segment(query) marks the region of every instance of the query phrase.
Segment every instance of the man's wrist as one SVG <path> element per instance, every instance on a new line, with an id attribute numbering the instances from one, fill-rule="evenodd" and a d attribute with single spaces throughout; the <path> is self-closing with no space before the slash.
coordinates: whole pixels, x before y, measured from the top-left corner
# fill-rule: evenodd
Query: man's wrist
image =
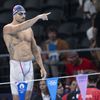
<path id="1" fill-rule="evenodd" d="M 44 69 L 44 67 L 42 66 L 40 66 L 40 69 Z"/>
<path id="2" fill-rule="evenodd" d="M 39 19 L 37 20 L 42 19 L 40 14 L 39 16 L 38 14 L 37 19 Z"/>

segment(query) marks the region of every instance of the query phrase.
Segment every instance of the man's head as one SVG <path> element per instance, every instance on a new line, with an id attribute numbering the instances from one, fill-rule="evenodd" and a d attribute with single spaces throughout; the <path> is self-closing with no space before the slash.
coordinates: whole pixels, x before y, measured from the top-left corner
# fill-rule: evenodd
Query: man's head
<path id="1" fill-rule="evenodd" d="M 97 81 L 98 79 L 98 75 L 92 75 L 88 76 L 88 85 L 91 86 L 96 86 Z M 90 71 L 89 74 L 91 73 Z"/>
<path id="2" fill-rule="evenodd" d="M 68 52 L 67 55 L 67 61 L 72 64 L 75 65 L 77 65 L 78 64 L 80 60 L 78 59 L 80 59 L 78 53 L 76 52 Z"/>
<path id="3" fill-rule="evenodd" d="M 47 30 L 48 36 L 48 38 L 53 41 L 54 40 L 56 40 L 57 35 L 57 31 L 55 27 L 54 26 L 50 26 L 50 28 L 49 26 Z"/>
<path id="4" fill-rule="evenodd" d="M 26 13 L 26 12 L 23 6 L 19 5 L 15 5 L 13 8 L 13 16 L 15 20 L 16 21 L 20 23 L 24 21 L 25 21 Z"/>
<path id="5" fill-rule="evenodd" d="M 46 81 L 45 80 L 41 80 L 39 84 L 39 85 L 41 92 L 46 93 L 48 93 L 47 84 L 46 86 Z"/>
<path id="6" fill-rule="evenodd" d="M 64 91 L 63 85 L 62 85 L 61 81 L 58 81 L 58 87 L 57 94 L 61 96 L 63 95 Z"/>
<path id="7" fill-rule="evenodd" d="M 93 0 L 93 2 L 98 13 L 99 11 L 100 13 L 100 0 Z"/>
<path id="8" fill-rule="evenodd" d="M 71 83 L 70 88 L 71 91 L 75 91 L 77 87 L 77 83 L 74 79 Z"/>

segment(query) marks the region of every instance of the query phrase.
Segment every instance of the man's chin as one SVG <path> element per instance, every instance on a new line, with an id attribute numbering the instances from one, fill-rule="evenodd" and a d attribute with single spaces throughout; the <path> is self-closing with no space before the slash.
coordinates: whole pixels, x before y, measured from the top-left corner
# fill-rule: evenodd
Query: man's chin
<path id="1" fill-rule="evenodd" d="M 22 21 L 18 21 L 21 23 L 25 21 L 26 20 L 20 20 Z"/>
<path id="2" fill-rule="evenodd" d="M 23 18 L 21 22 L 24 22 L 26 20 L 24 19 Z"/>
<path id="3" fill-rule="evenodd" d="M 21 23 L 25 21 L 24 17 L 20 22 L 21 22 Z"/>

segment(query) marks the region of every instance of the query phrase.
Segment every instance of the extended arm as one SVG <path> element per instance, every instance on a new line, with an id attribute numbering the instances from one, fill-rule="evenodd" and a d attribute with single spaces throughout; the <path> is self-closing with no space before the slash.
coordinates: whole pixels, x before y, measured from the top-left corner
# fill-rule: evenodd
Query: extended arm
<path id="1" fill-rule="evenodd" d="M 26 21 L 16 25 L 8 25 L 3 28 L 3 33 L 13 34 L 17 34 L 16 33 L 26 29 L 29 28 L 34 24 L 40 19 L 44 20 L 48 20 L 47 15 L 51 14 L 50 13 L 47 13 L 39 15 L 34 18 L 27 20 Z"/>

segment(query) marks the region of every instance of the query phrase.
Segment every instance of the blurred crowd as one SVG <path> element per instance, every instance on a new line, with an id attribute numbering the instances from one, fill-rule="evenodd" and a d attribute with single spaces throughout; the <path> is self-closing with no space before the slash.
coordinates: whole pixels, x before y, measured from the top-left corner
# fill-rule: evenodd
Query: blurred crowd
<path id="1" fill-rule="evenodd" d="M 69 78 L 65 79 L 59 79 L 58 83 L 58 87 L 56 96 L 56 100 L 82 100 L 82 99 L 79 88 L 77 84 L 77 82 L 75 78 Z M 100 77 L 96 75 L 94 76 L 89 76 L 88 79 L 88 81 L 87 93 L 86 97 L 87 99 L 85 100 L 99 100 L 100 98 L 100 85 L 98 88 L 99 81 L 100 83 L 99 77 L 100 79 Z M 32 96 L 32 100 L 37 100 L 35 99 L 40 100 L 51 100 L 50 95 L 48 91 L 47 84 L 46 86 L 46 81 L 43 80 L 37 83 L 38 85 L 37 87 L 32 90 L 35 90 L 35 92 L 33 92 Z M 95 81 L 94 79 L 95 77 Z"/>

